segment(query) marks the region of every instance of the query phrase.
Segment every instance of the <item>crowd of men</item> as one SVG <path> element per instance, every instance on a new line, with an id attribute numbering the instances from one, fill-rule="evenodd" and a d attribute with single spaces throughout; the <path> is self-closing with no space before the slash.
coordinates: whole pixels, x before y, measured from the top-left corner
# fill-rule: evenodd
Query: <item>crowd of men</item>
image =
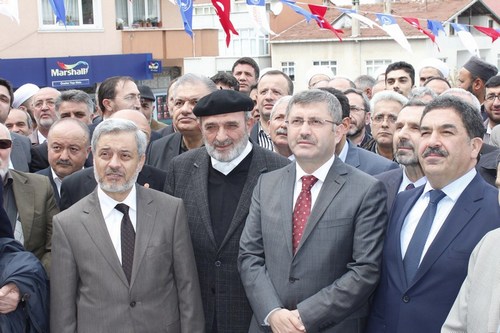
<path id="1" fill-rule="evenodd" d="M 498 332 L 500 328 L 500 267 L 498 263 L 500 210 L 500 125 L 500 78 L 497 67 L 473 56 L 459 70 L 455 85 L 449 77 L 451 70 L 439 59 L 425 59 L 416 71 L 412 65 L 402 61 L 391 63 L 381 75 L 352 78 L 334 76 L 328 68 L 314 67 L 306 74 L 308 90 L 294 92 L 294 83 L 286 73 L 270 68 L 261 71 L 254 59 L 245 57 L 235 61 L 231 73 L 219 73 L 210 78 L 189 72 L 171 81 L 167 94 L 171 125 L 154 120 L 155 96 L 151 88 L 125 76 L 109 77 L 98 86 L 94 99 L 82 90 L 59 90 L 27 83 L 14 91 L 8 81 L 0 78 L 0 214 L 0 332 L 172 332 L 195 333 L 432 332 Z"/>

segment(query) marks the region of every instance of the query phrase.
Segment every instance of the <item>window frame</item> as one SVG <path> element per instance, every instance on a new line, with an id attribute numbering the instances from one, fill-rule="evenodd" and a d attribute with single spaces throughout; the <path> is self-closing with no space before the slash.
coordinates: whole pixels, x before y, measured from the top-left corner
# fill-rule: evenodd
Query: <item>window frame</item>
<path id="1" fill-rule="evenodd" d="M 43 0 L 37 0 L 38 10 L 39 31 L 62 32 L 71 32 L 99 30 L 103 30 L 102 11 L 102 0 L 92 0 L 93 16 L 94 24 L 86 24 L 72 25 L 66 24 L 66 27 L 63 23 L 57 22 L 53 24 L 44 24 Z M 82 2 L 84 0 L 74 0 L 72 1 L 77 1 L 78 5 L 79 17 L 79 21 L 82 22 L 83 21 Z M 55 22 L 55 14 L 52 13 Z M 71 2 L 72 0 L 66 0 Z M 49 7 L 52 9 L 49 3 Z"/>

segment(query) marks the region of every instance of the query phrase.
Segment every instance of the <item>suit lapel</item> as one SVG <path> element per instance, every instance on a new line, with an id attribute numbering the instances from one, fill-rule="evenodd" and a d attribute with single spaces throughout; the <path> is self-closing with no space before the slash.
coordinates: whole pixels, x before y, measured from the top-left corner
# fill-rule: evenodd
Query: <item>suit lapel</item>
<path id="1" fill-rule="evenodd" d="M 338 193 L 346 181 L 345 176 L 347 172 L 345 165 L 339 158 L 335 158 L 334 162 L 329 171 L 322 186 L 310 215 L 297 251 L 299 251 L 313 230 L 320 220 L 324 213 Z"/>
<path id="2" fill-rule="evenodd" d="M 83 224 L 94 243 L 96 247 L 124 284 L 128 286 L 128 282 L 117 255 L 105 223 L 98 199 L 97 190 L 95 190 L 88 196 L 88 204 L 84 207 L 83 212 L 85 216 L 83 220 Z"/>
<path id="3" fill-rule="evenodd" d="M 475 214 L 480 209 L 481 199 L 483 198 L 483 194 L 478 187 L 478 179 L 479 175 L 477 175 L 460 196 L 454 206 L 426 253 L 417 271 L 413 281 L 416 282 L 428 271 L 433 264 L 451 244 L 455 238 L 470 221 Z"/>
<path id="4" fill-rule="evenodd" d="M 11 170 L 11 174 L 13 179 L 13 188 L 14 196 L 19 217 L 19 219 L 22 223 L 21 222 L 26 247 L 30 247 L 29 246 L 34 219 L 35 197 L 35 189 L 29 181 L 28 178 L 21 174 Z"/>
<path id="5" fill-rule="evenodd" d="M 194 201 L 198 202 L 199 218 L 200 218 L 210 240 L 216 249 L 217 245 L 211 223 L 208 196 L 208 180 L 209 156 L 205 149 L 199 149 L 196 157 L 192 167 L 193 171 L 191 175 L 193 179 L 192 183 L 197 188 L 193 188 L 191 194 L 197 199 Z"/>
<path id="6" fill-rule="evenodd" d="M 356 168 L 359 168 L 360 164 L 359 158 L 359 154 L 357 150 L 352 148 L 350 141 L 346 140 L 345 144 L 348 145 L 348 149 L 346 157 L 345 163 L 350 165 Z"/>
<path id="7" fill-rule="evenodd" d="M 130 285 L 133 286 L 136 277 L 147 248 L 153 231 L 155 226 L 156 216 L 156 212 L 151 209 L 154 198 L 141 186 L 136 186 L 137 192 L 137 214 L 136 237 L 132 272 Z"/>
<path id="8" fill-rule="evenodd" d="M 293 257 L 292 235 L 293 215 L 293 196 L 295 184 L 296 170 L 296 163 L 293 163 L 285 168 L 286 172 L 284 176 L 281 181 L 280 191 L 279 191 L 281 199 L 280 200 L 280 210 L 279 219 L 282 223 L 283 229 L 283 235 L 285 239 L 290 256 Z M 260 204 L 266 204 L 265 202 Z"/>
<path id="9" fill-rule="evenodd" d="M 254 144 L 252 159 L 247 177 L 235 212 L 220 248 L 222 248 L 231 237 L 240 224 L 245 222 L 249 209 L 254 188 L 261 174 L 267 172 L 267 168 L 263 161 L 262 156 Z"/>

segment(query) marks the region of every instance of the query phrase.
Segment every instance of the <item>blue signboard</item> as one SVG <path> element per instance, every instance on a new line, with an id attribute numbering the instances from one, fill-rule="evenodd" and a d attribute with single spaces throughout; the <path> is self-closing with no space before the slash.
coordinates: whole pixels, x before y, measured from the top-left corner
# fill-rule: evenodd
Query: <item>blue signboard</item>
<path id="1" fill-rule="evenodd" d="M 151 73 L 161 73 L 162 71 L 162 64 L 160 60 L 152 60 L 147 63 L 148 68 L 148 71 Z"/>
<path id="2" fill-rule="evenodd" d="M 87 87 L 91 87 L 95 84 L 103 81 L 107 78 L 113 76 L 130 76 L 136 80 L 148 80 L 153 78 L 153 72 L 148 69 L 150 65 L 153 61 L 151 53 L 145 53 L 141 54 L 112 55 L 90 56 L 84 56 L 41 58 L 9 59 L 0 59 L 0 77 L 9 80 L 15 89 L 16 88 L 26 83 L 33 83 L 41 87 L 53 87 L 59 89 L 67 89 Z M 161 73 L 161 60 L 159 63 Z"/>

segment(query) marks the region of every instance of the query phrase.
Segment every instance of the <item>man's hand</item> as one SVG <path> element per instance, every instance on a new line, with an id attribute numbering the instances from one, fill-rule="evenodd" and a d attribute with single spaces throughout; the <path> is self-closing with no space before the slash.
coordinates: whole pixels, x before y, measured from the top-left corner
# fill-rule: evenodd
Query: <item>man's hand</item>
<path id="1" fill-rule="evenodd" d="M 304 326 L 300 318 L 298 311 L 296 310 L 291 311 L 286 309 L 282 309 L 272 312 L 268 319 L 270 325 L 273 333 L 305 333 L 306 331 Z"/>
<path id="2" fill-rule="evenodd" d="M 6 314 L 11 312 L 16 309 L 20 300 L 20 295 L 18 287 L 13 283 L 9 283 L 1 288 L 0 289 L 0 314 Z"/>

